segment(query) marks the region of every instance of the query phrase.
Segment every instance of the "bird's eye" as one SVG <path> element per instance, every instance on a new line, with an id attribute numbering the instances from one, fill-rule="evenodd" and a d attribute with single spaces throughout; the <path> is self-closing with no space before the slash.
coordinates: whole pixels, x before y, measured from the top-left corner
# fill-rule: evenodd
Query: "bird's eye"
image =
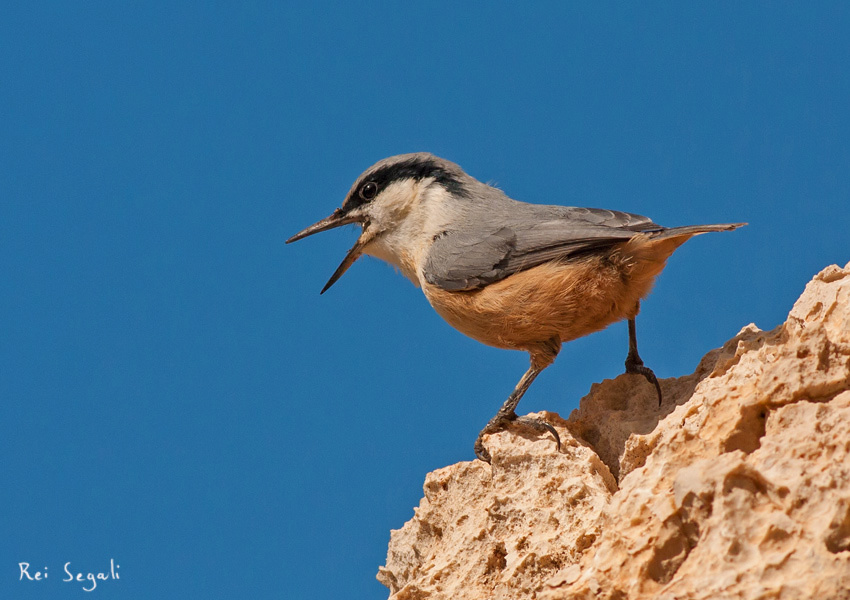
<path id="1" fill-rule="evenodd" d="M 372 200 L 376 196 L 378 191 L 378 187 L 376 183 L 371 181 L 364 184 L 360 189 L 359 194 L 363 200 Z"/>

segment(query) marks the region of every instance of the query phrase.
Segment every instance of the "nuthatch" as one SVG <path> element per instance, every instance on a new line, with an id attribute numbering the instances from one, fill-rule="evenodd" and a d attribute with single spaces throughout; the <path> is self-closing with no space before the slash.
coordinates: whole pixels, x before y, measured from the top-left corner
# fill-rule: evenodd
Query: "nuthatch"
<path id="1" fill-rule="evenodd" d="M 362 254 L 372 255 L 393 265 L 422 290 L 433 308 L 454 328 L 487 345 L 530 352 L 530 366 L 504 404 L 479 434 L 474 447 L 476 456 L 489 463 L 490 457 L 482 438 L 513 421 L 553 435 L 560 448 L 556 429 L 541 419 L 517 416 L 514 409 L 535 378 L 555 360 L 562 343 L 596 332 L 619 320 L 628 319 L 629 349 L 625 365 L 627 373 L 640 374 L 654 385 L 661 403 L 661 390 L 654 372 L 643 364 L 637 349 L 635 321 L 640 305 L 669 256 L 690 237 L 705 232 L 733 230 L 744 223 L 665 228 L 640 215 L 609 210 L 529 204 L 513 200 L 502 192 L 467 175 L 458 165 L 424 152 L 388 157 L 369 168 L 355 182 L 342 205 L 329 216 L 291 237 L 287 243 L 339 226 L 356 223 L 362 225 L 362 233 L 322 290 L 324 294 Z"/>

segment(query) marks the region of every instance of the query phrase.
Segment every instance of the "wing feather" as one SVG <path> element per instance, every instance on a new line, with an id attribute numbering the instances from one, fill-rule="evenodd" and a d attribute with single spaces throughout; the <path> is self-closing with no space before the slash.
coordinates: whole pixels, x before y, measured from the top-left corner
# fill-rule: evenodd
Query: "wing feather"
<path id="1" fill-rule="evenodd" d="M 509 211 L 500 211 L 494 214 L 478 215 L 478 219 L 444 232 L 434 240 L 423 268 L 426 281 L 448 291 L 456 291 L 478 289 L 505 278 L 514 273 L 554 260 L 569 260 L 590 251 L 600 250 L 629 239 L 639 231 L 659 231 L 664 229 L 647 218 L 629 213 L 598 209 L 533 205 L 518 203 Z"/>

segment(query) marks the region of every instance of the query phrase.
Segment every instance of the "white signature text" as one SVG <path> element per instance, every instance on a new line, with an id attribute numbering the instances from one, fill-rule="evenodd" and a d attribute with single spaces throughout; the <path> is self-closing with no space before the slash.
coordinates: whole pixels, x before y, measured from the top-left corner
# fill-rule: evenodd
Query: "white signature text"
<path id="1" fill-rule="evenodd" d="M 93 591 L 97 588 L 98 582 L 102 582 L 120 579 L 119 571 L 120 565 L 117 564 L 114 559 L 110 559 L 109 571 L 91 572 L 84 573 L 71 568 L 71 561 L 64 563 L 64 574 L 62 582 L 79 582 L 83 591 L 89 592 Z M 49 576 L 49 568 L 46 566 L 41 570 L 32 569 L 30 563 L 24 562 L 19 563 L 20 574 L 19 581 L 27 580 L 32 581 L 46 581 Z"/>

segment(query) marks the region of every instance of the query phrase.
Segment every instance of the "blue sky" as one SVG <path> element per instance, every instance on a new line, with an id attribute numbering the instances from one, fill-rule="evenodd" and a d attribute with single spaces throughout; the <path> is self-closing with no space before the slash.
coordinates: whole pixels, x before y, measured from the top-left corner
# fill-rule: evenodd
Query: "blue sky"
<path id="1" fill-rule="evenodd" d="M 338 207 L 356 176 L 379 158 L 403 152 L 430 151 L 460 163 L 467 172 L 529 202 L 612 208 L 648 215 L 666 226 L 748 220 L 742 231 L 696 237 L 674 255 L 637 320 L 641 355 L 661 378 L 691 373 L 701 356 L 752 321 L 765 330 L 779 325 L 811 276 L 829 263 L 847 263 L 850 222 L 850 10 L 846 3 L 571 5 L 564 3 L 221 3 L 91 3 L 6 4 L 0 27 L 0 372 L 0 596 L 7 598 L 80 598 L 80 584 L 62 582 L 64 563 L 84 573 L 119 564 L 121 580 L 102 582 L 95 593 L 111 598 L 385 598 L 386 590 L 373 579 L 385 556 L 389 533 L 411 517 L 427 471 L 473 457 L 472 442 L 527 367 L 527 355 L 484 347 L 449 328 L 404 277 L 374 259 L 361 260 L 324 296 L 319 291 L 357 235 L 356 229 L 336 230 L 284 247 L 284 239 Z M 628 335 L 623 323 L 568 345 L 520 403 L 520 412 L 548 409 L 567 416 L 592 383 L 622 373 Z M 49 569 L 45 582 L 19 582 L 19 561 Z"/>

